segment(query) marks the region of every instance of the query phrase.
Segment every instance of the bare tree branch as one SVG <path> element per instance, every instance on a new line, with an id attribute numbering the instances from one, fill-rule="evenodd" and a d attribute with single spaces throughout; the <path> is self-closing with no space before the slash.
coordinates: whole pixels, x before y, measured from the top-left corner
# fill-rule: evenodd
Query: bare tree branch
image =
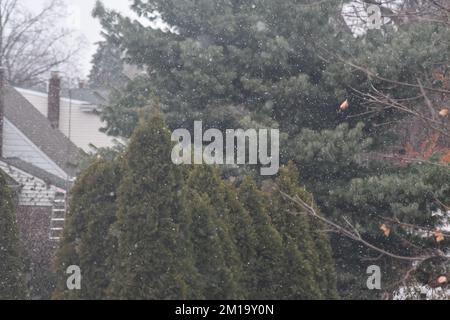
<path id="1" fill-rule="evenodd" d="M 308 204 L 299 197 L 295 196 L 293 197 L 281 191 L 280 192 L 283 197 L 287 200 L 298 206 L 302 213 L 309 215 L 335 230 L 339 233 L 350 239 L 360 243 L 366 247 L 375 251 L 381 254 L 398 260 L 414 262 L 422 262 L 437 257 L 448 259 L 442 252 L 438 251 L 433 255 L 427 254 L 416 256 L 404 256 L 395 254 L 377 246 L 363 239 L 358 230 L 348 220 L 346 221 L 348 228 L 342 226 L 318 214 L 313 204 Z M 291 214 L 301 214 L 297 212 Z"/>
<path id="2" fill-rule="evenodd" d="M 41 81 L 43 77 L 47 77 L 47 73 L 53 69 L 69 64 L 75 65 L 78 55 L 84 46 L 83 40 L 77 39 L 74 32 L 65 28 L 54 27 L 64 16 L 65 8 L 61 0 L 50 0 L 39 12 L 33 12 L 24 7 L 18 0 L 0 0 L 0 64 L 6 68 L 8 80 L 15 85 L 33 85 Z"/>

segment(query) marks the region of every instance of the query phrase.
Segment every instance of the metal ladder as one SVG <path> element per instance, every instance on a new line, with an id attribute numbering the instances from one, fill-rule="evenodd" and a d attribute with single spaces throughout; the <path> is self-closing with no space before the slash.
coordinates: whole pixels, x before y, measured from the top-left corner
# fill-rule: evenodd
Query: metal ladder
<path id="1" fill-rule="evenodd" d="M 56 192 L 54 201 L 53 202 L 50 224 L 49 240 L 53 241 L 60 241 L 63 235 L 66 211 L 66 194 L 62 192 Z"/>

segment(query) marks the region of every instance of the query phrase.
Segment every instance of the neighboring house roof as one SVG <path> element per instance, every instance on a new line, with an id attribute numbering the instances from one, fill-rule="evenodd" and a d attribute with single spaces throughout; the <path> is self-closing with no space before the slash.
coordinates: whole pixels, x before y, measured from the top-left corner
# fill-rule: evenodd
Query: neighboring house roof
<path id="1" fill-rule="evenodd" d="M 100 107 L 105 105 L 108 100 L 109 92 L 106 90 L 93 90 L 88 88 L 66 89 L 64 87 L 61 91 L 61 98 L 70 98 L 81 101 L 85 101 L 91 103 Z"/>
<path id="2" fill-rule="evenodd" d="M 90 102 L 78 100 L 73 98 L 69 99 L 62 97 L 60 100 L 60 115 L 59 130 L 77 146 L 88 153 L 96 153 L 98 148 L 104 148 L 113 147 L 120 139 L 109 136 L 101 130 L 106 124 L 102 119 L 100 114 L 102 107 Z M 48 108 L 48 94 L 34 90 L 19 88 L 14 88 L 24 97 L 42 114 L 47 118 Z M 78 89 L 73 92 L 85 92 L 84 96 L 77 95 L 77 98 L 85 98 L 89 95 L 85 89 Z M 90 94 L 95 95 L 93 91 Z"/>
<path id="3" fill-rule="evenodd" d="M 47 118 L 40 113 L 33 105 L 11 86 L 6 85 L 5 90 L 5 107 L 4 114 L 7 119 L 15 126 L 34 144 L 60 167 L 65 172 L 72 177 L 76 176 L 78 164 L 84 154 L 82 150 L 75 145 L 58 130 L 53 128 Z"/>
<path id="4" fill-rule="evenodd" d="M 11 188 L 15 193 L 17 205 L 21 207 L 53 207 L 55 198 L 66 194 L 70 185 L 64 185 L 63 180 L 53 177 L 33 166 L 17 159 L 4 159 L 4 158 L 0 160 L 0 170 L 15 181 Z M 26 217 L 28 218 L 33 219 L 32 217 Z M 10 162 L 10 164 L 4 161 Z"/>
<path id="5" fill-rule="evenodd" d="M 44 170 L 33 165 L 18 158 L 0 158 L 0 162 L 1 161 L 5 163 L 9 166 L 11 166 L 28 173 L 29 174 L 46 182 L 47 184 L 55 186 L 62 189 L 67 189 L 67 184 L 71 183 L 63 179 Z M 9 172 L 4 172 L 7 174 Z"/>
<path id="6" fill-rule="evenodd" d="M 106 105 L 108 101 L 110 94 L 110 90 L 106 89 L 77 88 L 71 89 L 66 88 L 62 88 L 59 96 L 63 99 L 71 99 L 88 103 L 95 105 L 99 107 Z M 26 87 L 21 87 L 20 89 L 31 91 L 47 95 L 48 91 L 47 86 L 42 86 Z"/>

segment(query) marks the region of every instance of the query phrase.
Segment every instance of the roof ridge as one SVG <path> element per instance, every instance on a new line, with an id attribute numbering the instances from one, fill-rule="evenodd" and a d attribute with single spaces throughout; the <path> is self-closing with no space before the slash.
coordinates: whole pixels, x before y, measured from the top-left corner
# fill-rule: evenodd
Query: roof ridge
<path id="1" fill-rule="evenodd" d="M 79 148 L 58 129 L 54 129 L 51 125 L 49 120 L 43 115 L 24 97 L 14 88 L 7 84 L 5 87 L 5 117 L 15 126 L 44 153 L 51 159 L 66 173 L 71 176 L 75 176 L 77 172 L 77 166 L 85 153 Z"/>

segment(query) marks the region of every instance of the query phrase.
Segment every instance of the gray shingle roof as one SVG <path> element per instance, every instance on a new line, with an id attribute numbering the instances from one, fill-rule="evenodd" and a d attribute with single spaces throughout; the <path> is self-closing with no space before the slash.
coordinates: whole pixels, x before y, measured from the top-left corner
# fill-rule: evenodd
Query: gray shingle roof
<path id="1" fill-rule="evenodd" d="M 0 160 L 8 165 L 16 168 L 28 173 L 29 174 L 42 180 L 48 184 L 64 189 L 67 189 L 68 182 L 65 180 L 48 172 L 33 165 L 18 158 L 0 158 Z"/>
<path id="2" fill-rule="evenodd" d="M 67 88 L 62 88 L 60 94 L 61 98 L 71 98 L 74 100 L 83 101 L 101 107 L 107 104 L 111 91 L 107 89 L 76 88 L 69 89 Z M 48 90 L 46 86 L 42 86 L 24 87 L 20 87 L 23 89 L 33 91 L 40 93 L 47 94 Z"/>
<path id="3" fill-rule="evenodd" d="M 105 90 L 94 90 L 86 88 L 78 89 L 67 89 L 63 88 L 61 91 L 61 98 L 71 98 L 75 100 L 83 101 L 91 103 L 99 107 L 103 106 L 108 103 L 108 98 L 109 92 Z"/>
<path id="4" fill-rule="evenodd" d="M 52 128 L 48 119 L 44 116 L 18 92 L 10 86 L 6 84 L 5 91 L 5 117 L 11 122 L 29 139 L 64 171 L 71 176 L 76 176 L 79 163 L 85 153 L 80 149 L 67 138 L 57 129 Z"/>

